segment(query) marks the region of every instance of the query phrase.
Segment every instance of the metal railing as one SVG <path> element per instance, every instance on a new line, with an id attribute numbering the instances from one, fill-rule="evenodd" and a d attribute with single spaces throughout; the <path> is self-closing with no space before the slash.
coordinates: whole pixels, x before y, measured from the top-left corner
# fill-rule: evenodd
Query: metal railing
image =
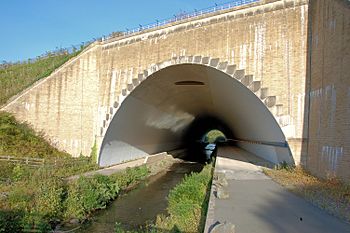
<path id="1" fill-rule="evenodd" d="M 101 37 L 100 41 L 103 41 L 115 38 L 129 36 L 146 30 L 158 28 L 172 23 L 177 22 L 184 20 L 191 19 L 202 16 L 208 14 L 216 12 L 233 8 L 239 6 L 246 5 L 252 3 L 260 1 L 258 0 L 237 0 L 235 1 L 226 3 L 221 5 L 217 5 L 207 8 L 199 10 L 196 10 L 190 13 L 188 13 L 184 12 L 176 15 L 174 15 L 174 17 L 161 20 L 157 20 L 156 22 L 144 25 L 138 25 L 140 26 L 132 29 L 128 29 L 124 31 L 115 34 L 118 34 L 116 35 L 112 35 Z"/>
<path id="2" fill-rule="evenodd" d="M 174 16 L 174 17 L 161 20 L 158 20 L 155 22 L 143 25 L 139 25 L 139 27 L 137 27 L 123 31 L 116 32 L 112 32 L 111 35 L 94 38 L 89 41 L 83 42 L 77 45 L 73 45 L 69 47 L 63 48 L 57 48 L 53 50 L 48 51 L 45 53 L 34 58 L 27 59 L 20 61 L 14 62 L 0 61 L 0 69 L 6 68 L 7 66 L 15 64 L 27 63 L 31 63 L 44 58 L 51 56 L 58 55 L 64 53 L 72 53 L 82 48 L 85 48 L 91 44 L 97 41 L 104 41 L 116 38 L 121 38 L 128 37 L 141 32 L 151 29 L 159 28 L 173 23 L 202 16 L 208 14 L 224 10 L 227 10 L 235 7 L 250 4 L 261 0 L 238 0 L 230 2 L 194 11 L 189 13 L 183 12 Z"/>
<path id="3" fill-rule="evenodd" d="M 72 45 L 68 47 L 60 48 L 56 47 L 55 49 L 46 51 L 46 52 L 42 54 L 35 57 L 16 61 L 8 61 L 4 60 L 0 61 L 0 70 L 3 69 L 7 68 L 13 65 L 24 64 L 30 64 L 49 57 L 53 57 L 66 54 L 71 54 L 75 52 L 79 51 L 87 47 L 91 44 L 97 40 L 101 40 L 101 38 L 93 38 L 92 40 L 84 42 L 81 43 L 76 45 Z"/>
<path id="4" fill-rule="evenodd" d="M 242 139 L 227 139 L 227 142 L 237 142 L 253 144 L 266 145 L 268 146 L 281 147 L 287 148 L 288 147 L 288 143 L 286 142 L 279 142 L 263 141 L 252 140 Z"/>

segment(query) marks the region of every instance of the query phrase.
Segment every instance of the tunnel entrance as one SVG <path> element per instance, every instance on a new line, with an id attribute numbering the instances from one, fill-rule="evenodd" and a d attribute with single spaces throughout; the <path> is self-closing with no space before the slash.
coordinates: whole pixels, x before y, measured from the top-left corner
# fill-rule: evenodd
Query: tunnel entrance
<path id="1" fill-rule="evenodd" d="M 216 156 L 217 147 L 219 143 L 215 139 L 222 139 L 221 145 L 226 141 L 226 135 L 233 137 L 233 135 L 229 127 L 221 120 L 214 116 L 204 115 L 206 116 L 197 116 L 193 122 L 188 126 L 186 131 L 182 140 L 184 144 L 186 151 L 184 159 L 191 161 L 198 162 L 206 162 L 211 160 L 211 157 Z M 215 148 L 211 148 L 209 144 L 213 144 Z"/>
<path id="2" fill-rule="evenodd" d="M 203 136 L 202 141 L 205 143 L 225 143 L 227 140 L 227 138 L 224 133 L 217 129 L 213 129 L 208 132 Z"/>
<path id="3" fill-rule="evenodd" d="M 214 128 L 205 133 L 200 137 L 196 139 L 196 137 L 192 138 L 196 140 L 189 140 L 185 141 L 187 142 L 185 157 L 183 159 L 191 161 L 203 163 L 204 162 L 210 162 L 217 155 L 218 147 L 224 146 L 229 144 L 228 143 L 227 138 L 223 132 L 218 129 Z"/>
<path id="4" fill-rule="evenodd" d="M 102 143 L 99 156 L 99 166 L 106 166 L 156 153 L 190 147 L 205 134 L 213 129 L 217 129 L 238 146 L 275 164 L 285 161 L 290 164 L 294 162 L 282 131 L 272 114 L 259 98 L 249 89 L 239 81 L 218 69 L 204 65 L 191 63 L 174 65 L 162 69 L 152 74 L 132 91 L 124 100 L 115 114 L 107 130 Z"/>

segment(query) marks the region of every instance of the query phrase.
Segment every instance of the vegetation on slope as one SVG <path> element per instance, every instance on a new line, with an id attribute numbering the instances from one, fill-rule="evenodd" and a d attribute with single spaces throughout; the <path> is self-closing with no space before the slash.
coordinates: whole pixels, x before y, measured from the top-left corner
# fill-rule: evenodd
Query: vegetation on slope
<path id="1" fill-rule="evenodd" d="M 71 54 L 64 50 L 56 53 L 49 53 L 44 57 L 39 59 L 33 60 L 29 60 L 24 62 L 12 64 L 5 64 L 1 65 L 0 70 L 0 106 L 4 104 L 12 97 L 31 85 L 35 82 L 40 79 L 48 76 L 56 69 L 62 65 L 71 58 L 75 56 L 80 53 L 83 47 L 79 50 L 75 50 Z"/>
<path id="2" fill-rule="evenodd" d="M 342 182 L 336 179 L 331 179 L 323 180 L 315 177 L 310 174 L 300 167 L 295 168 L 286 166 L 283 166 L 279 169 L 265 169 L 264 172 L 276 181 L 293 192 L 301 196 L 315 205 L 344 220 L 350 223 L 350 185 Z"/>
<path id="3" fill-rule="evenodd" d="M 45 163 L 30 166 L 26 164 L 22 164 L 18 162 L 4 161 L 0 161 L 0 232 L 21 232 L 25 229 L 35 228 L 43 231 L 60 220 L 63 215 L 62 202 L 67 194 L 63 179 L 65 177 L 96 169 L 97 165 L 88 158 L 72 158 L 69 154 L 60 151 L 50 145 L 42 136 L 37 134 L 26 124 L 17 122 L 13 116 L 8 113 L 0 112 L 0 156 L 5 155 L 9 155 L 14 156 L 17 160 L 21 157 L 36 157 L 45 158 Z"/>
<path id="4" fill-rule="evenodd" d="M 17 122 L 15 118 L 11 114 L 4 112 L 0 112 L 0 156 L 7 155 L 11 156 L 24 157 L 47 158 L 66 158 L 71 156 L 66 153 L 60 151 L 53 147 L 44 139 L 42 135 L 35 133 L 33 129 L 29 127 L 26 123 L 21 123 Z"/>

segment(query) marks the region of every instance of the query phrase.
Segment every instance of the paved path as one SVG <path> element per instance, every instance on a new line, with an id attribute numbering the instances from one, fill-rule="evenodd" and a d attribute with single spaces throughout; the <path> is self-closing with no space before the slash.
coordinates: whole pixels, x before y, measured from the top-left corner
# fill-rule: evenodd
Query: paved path
<path id="1" fill-rule="evenodd" d="M 261 159 L 240 149 L 232 147 L 219 148 L 216 164 L 215 173 L 224 173 L 227 180 L 227 186 L 223 188 L 230 196 L 226 199 L 219 199 L 214 196 L 217 189 L 213 181 L 213 185 L 209 205 L 206 228 L 205 233 L 210 232 L 215 224 L 225 222 L 235 224 L 235 233 L 338 233 L 350 233 L 350 224 L 341 221 L 290 192 L 278 184 L 262 173 L 261 168 L 251 163 L 262 163 Z"/>

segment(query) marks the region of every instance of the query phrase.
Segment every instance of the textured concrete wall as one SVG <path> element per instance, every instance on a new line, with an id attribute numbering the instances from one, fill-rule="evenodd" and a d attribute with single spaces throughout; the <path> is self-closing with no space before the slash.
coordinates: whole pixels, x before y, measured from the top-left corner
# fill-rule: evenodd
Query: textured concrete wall
<path id="1" fill-rule="evenodd" d="M 14 113 L 17 119 L 22 121 L 26 121 L 32 125 L 36 130 L 44 133 L 54 146 L 77 156 L 81 153 L 85 155 L 89 155 L 97 133 L 96 129 L 98 102 L 99 98 L 98 94 L 97 53 L 96 45 L 91 47 L 77 57 L 69 61 L 47 78 L 39 81 L 19 95 L 2 110 Z"/>
<path id="2" fill-rule="evenodd" d="M 342 0 L 312 0 L 310 7 L 310 18 L 312 22 L 310 30 L 311 53 L 311 57 L 309 61 L 308 73 L 309 83 L 308 90 L 310 98 L 309 133 L 309 139 L 308 152 L 305 160 L 307 168 L 313 173 L 319 176 L 326 177 L 330 177 L 337 176 L 349 180 L 350 176 L 349 168 L 350 164 L 350 74 L 350 1 Z"/>
<path id="3" fill-rule="evenodd" d="M 218 58 L 223 62 L 236 65 L 241 81 L 253 90 L 255 85 L 259 85 L 259 93 L 255 93 L 263 100 L 277 120 L 289 142 L 297 164 L 303 147 L 304 111 L 307 41 L 308 11 L 307 0 L 267 0 L 249 5 L 174 24 L 122 39 L 106 41 L 93 45 L 52 75 L 24 93 L 4 109 L 14 113 L 18 119 L 28 121 L 38 130 L 42 130 L 58 147 L 76 155 L 81 154 L 89 154 L 95 139 L 100 142 L 110 119 L 123 99 L 138 83 L 145 76 L 160 68 L 158 64 L 184 57 L 199 56 L 211 58 Z"/>

